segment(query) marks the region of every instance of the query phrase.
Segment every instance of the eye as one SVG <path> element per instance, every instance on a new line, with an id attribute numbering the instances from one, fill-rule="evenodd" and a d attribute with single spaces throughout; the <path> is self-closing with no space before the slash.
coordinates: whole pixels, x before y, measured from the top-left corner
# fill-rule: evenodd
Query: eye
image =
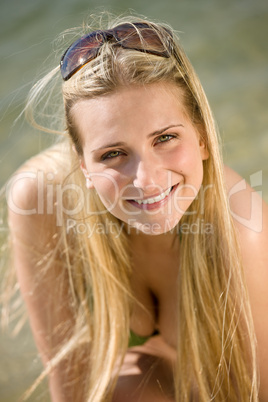
<path id="1" fill-rule="evenodd" d="M 160 143 L 167 142 L 175 138 L 175 136 L 173 135 L 168 134 L 164 134 L 160 136 L 157 139 L 156 143 Z"/>
<path id="2" fill-rule="evenodd" d="M 107 152 L 107 153 L 103 155 L 101 159 L 103 160 L 108 159 L 112 159 L 117 157 L 121 155 L 122 153 L 122 152 L 114 150 L 114 151 Z"/>

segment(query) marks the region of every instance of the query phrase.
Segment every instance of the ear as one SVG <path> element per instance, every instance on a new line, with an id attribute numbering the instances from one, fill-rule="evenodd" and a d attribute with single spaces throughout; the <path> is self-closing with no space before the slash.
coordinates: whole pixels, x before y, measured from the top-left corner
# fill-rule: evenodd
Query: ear
<path id="1" fill-rule="evenodd" d="M 205 142 L 202 138 L 200 138 L 199 143 L 200 151 L 202 159 L 203 160 L 207 160 L 209 157 L 209 152 L 207 148 L 207 146 Z"/>
<path id="2" fill-rule="evenodd" d="M 85 177 L 86 181 L 86 187 L 89 189 L 94 188 L 94 186 L 89 174 L 87 170 L 83 160 L 81 160 L 80 163 L 80 168 L 82 171 Z"/>

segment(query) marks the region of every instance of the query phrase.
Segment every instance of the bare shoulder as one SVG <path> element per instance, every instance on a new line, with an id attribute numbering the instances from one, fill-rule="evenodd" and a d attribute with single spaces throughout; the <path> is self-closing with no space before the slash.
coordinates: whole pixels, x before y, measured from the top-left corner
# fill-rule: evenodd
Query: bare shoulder
<path id="1" fill-rule="evenodd" d="M 266 380 L 268 376 L 268 323 L 267 319 L 268 305 L 268 208 L 266 203 L 262 200 L 258 190 L 261 191 L 261 173 L 251 176 L 251 187 L 244 179 L 231 169 L 226 167 L 225 172 L 226 185 L 231 211 L 235 226 L 237 229 L 241 250 L 243 263 L 256 333 L 259 368 L 260 372 L 260 401 L 268 401 L 268 385 Z"/>
<path id="2" fill-rule="evenodd" d="M 249 258 L 251 254 L 255 262 L 255 267 L 259 260 L 261 264 L 268 263 L 267 258 L 268 249 L 267 245 L 268 233 L 268 208 L 266 203 L 262 200 L 261 193 L 261 176 L 255 175 L 251 176 L 251 185 L 255 186 L 252 187 L 238 174 L 228 167 L 225 167 L 225 176 L 226 186 L 231 212 L 235 226 L 237 229 L 239 236 L 243 255 Z M 268 267 L 266 264 L 267 270 L 268 272 Z"/>
<path id="3" fill-rule="evenodd" d="M 261 193 L 262 176 L 258 174 L 251 176 L 251 183 L 252 187 L 239 175 L 231 169 L 225 166 L 225 173 L 226 187 L 229 200 L 230 208 L 234 223 L 240 238 L 240 244 L 246 267 L 250 267 L 254 259 L 254 268 L 261 265 L 268 272 L 268 246 L 267 242 L 268 238 L 268 205 L 262 200 Z"/>
<path id="4" fill-rule="evenodd" d="M 55 190 L 59 184 L 63 182 L 70 169 L 68 159 L 68 152 L 67 147 L 63 144 L 58 144 L 44 151 L 30 159 L 19 168 L 10 179 L 7 185 L 7 198 L 10 230 L 13 235 L 17 235 L 24 238 L 24 242 L 31 243 L 38 239 L 40 243 L 40 236 L 45 242 L 45 238 L 51 237 L 52 232 L 55 232 L 56 227 Z"/>
<path id="5" fill-rule="evenodd" d="M 225 166 L 225 175 L 226 187 L 230 205 L 232 215 L 235 223 L 240 231 L 243 230 L 250 230 L 251 232 L 260 233 L 267 228 L 267 204 L 263 201 L 261 196 L 262 176 L 261 172 L 258 172 L 250 176 L 250 186 L 245 179 L 229 167 Z"/>

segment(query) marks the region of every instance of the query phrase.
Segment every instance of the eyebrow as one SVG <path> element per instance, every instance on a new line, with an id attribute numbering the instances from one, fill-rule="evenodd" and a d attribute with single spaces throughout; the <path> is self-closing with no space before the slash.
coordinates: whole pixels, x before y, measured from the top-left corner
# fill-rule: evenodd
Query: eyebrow
<path id="1" fill-rule="evenodd" d="M 181 124 L 173 124 L 153 132 L 147 135 L 147 138 L 150 138 L 163 133 L 167 130 L 171 128 L 178 127 L 183 127 L 183 125 Z M 103 146 L 102 146 L 91 151 L 91 153 L 93 153 L 100 150 L 110 148 L 122 146 L 126 145 L 125 144 L 124 142 L 116 142 L 114 143 L 107 144 Z"/>
<path id="2" fill-rule="evenodd" d="M 105 145 L 95 149 L 90 152 L 93 153 L 100 150 L 110 148 L 122 146 L 126 145 L 125 144 L 124 142 L 115 142 L 117 143 L 113 143 L 107 144 Z"/>
<path id="3" fill-rule="evenodd" d="M 146 137 L 150 138 L 155 136 L 161 134 L 167 130 L 171 128 L 178 127 L 183 127 L 183 125 L 181 124 L 174 124 L 170 125 L 159 130 L 153 132 L 147 135 L 149 136 Z"/>

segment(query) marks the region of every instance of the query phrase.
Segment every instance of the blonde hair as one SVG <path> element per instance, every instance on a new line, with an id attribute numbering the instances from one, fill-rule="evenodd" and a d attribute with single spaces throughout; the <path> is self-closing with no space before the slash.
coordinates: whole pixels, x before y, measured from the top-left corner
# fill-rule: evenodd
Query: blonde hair
<path id="1" fill-rule="evenodd" d="M 121 23 L 145 22 L 153 28 L 170 54 L 167 58 L 118 47 L 106 42 L 101 48 L 99 56 L 87 64 L 62 85 L 62 90 L 66 116 L 67 132 L 71 137 L 77 151 L 81 155 L 83 151 L 80 139 L 72 120 L 72 107 L 79 100 L 102 96 L 129 85 L 147 85 L 158 82 L 175 84 L 181 91 L 187 112 L 203 138 L 209 152 L 209 159 L 204 162 L 203 188 L 210 188 L 201 197 L 197 196 L 180 222 L 191 225 L 199 220 L 213 225 L 213 233 L 190 233 L 181 235 L 181 248 L 178 284 L 178 312 L 179 316 L 177 362 L 174 378 L 176 402 L 195 400 L 206 402 L 210 400 L 258 401 L 258 389 L 254 330 L 237 239 L 229 208 L 223 174 L 223 165 L 219 147 L 219 141 L 212 114 L 201 84 L 172 29 L 168 26 L 171 36 L 161 25 L 134 17 L 117 18 L 105 28 L 111 28 Z M 85 235 L 67 236 L 64 224 L 60 240 L 64 250 L 65 266 L 68 271 L 72 296 L 70 303 L 76 302 L 76 325 L 73 337 L 51 362 L 50 368 L 82 342 L 89 345 L 90 354 L 88 374 L 89 380 L 86 391 L 87 401 L 106 401 L 112 394 L 118 373 L 114 375 L 118 357 L 123 361 L 128 345 L 130 315 L 133 298 L 130 286 L 131 265 L 129 253 L 128 237 L 124 229 L 117 237 L 107 231 L 106 236 L 93 230 L 90 239 Z M 75 218 L 81 222 L 86 222 L 93 228 L 100 224 L 106 227 L 111 222 L 119 227 L 122 223 L 105 210 L 95 190 L 86 191 L 83 177 L 79 168 L 77 156 L 70 156 L 73 160 L 73 171 L 67 179 L 79 184 L 85 191 L 91 215 L 82 210 Z M 58 72 L 58 68 L 37 84 L 31 94 L 28 106 L 28 114 L 33 105 L 37 103 L 43 89 Z M 68 201 L 70 209 L 74 202 L 71 191 Z M 166 44 L 172 40 L 172 49 Z M 90 29 L 85 26 L 85 33 Z"/>

